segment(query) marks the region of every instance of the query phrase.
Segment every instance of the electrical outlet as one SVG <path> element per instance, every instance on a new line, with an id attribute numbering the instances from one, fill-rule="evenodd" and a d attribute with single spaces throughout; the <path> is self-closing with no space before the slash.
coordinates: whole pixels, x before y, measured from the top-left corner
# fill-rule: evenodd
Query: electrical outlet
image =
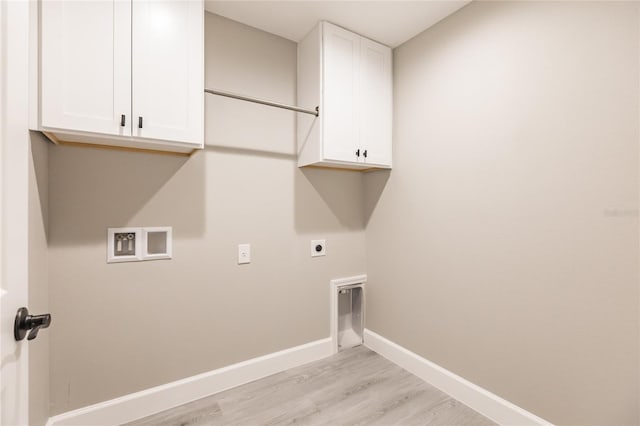
<path id="1" fill-rule="evenodd" d="M 326 256 L 326 242 L 323 238 L 322 240 L 311 240 L 311 256 L 314 257 L 322 256 Z"/>

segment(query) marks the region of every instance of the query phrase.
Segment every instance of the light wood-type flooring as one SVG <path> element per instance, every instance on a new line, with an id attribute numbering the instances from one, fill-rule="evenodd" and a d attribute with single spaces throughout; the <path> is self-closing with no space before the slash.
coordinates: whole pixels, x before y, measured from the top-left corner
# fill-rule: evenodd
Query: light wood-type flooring
<path id="1" fill-rule="evenodd" d="M 127 424 L 127 426 L 263 425 L 448 425 L 495 425 L 491 421 L 365 347 L 359 346 L 322 360 L 276 374 Z"/>

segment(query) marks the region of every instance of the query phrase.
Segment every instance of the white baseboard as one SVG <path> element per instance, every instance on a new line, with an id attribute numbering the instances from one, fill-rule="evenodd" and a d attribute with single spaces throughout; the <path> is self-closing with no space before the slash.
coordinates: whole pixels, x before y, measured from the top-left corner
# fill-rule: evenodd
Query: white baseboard
<path id="1" fill-rule="evenodd" d="M 54 416 L 49 419 L 46 426 L 110 426 L 125 423 L 163 411 L 270 375 L 330 356 L 332 352 L 332 345 L 330 337 L 249 360 L 149 389 Z"/>
<path id="2" fill-rule="evenodd" d="M 326 338 L 235 364 L 215 370 L 82 408 L 57 415 L 49 419 L 46 426 L 110 426 L 125 423 L 157 413 L 270 375 L 330 356 L 333 352 L 332 338 Z M 507 426 L 524 425 L 550 425 L 552 424 L 437 365 L 367 329 L 364 333 L 364 345 L 425 381 L 499 424 Z"/>
<path id="3" fill-rule="evenodd" d="M 406 349 L 367 329 L 364 333 L 364 345 L 408 371 L 483 415 L 501 425 L 507 426 L 534 425 L 552 425 L 550 423 L 533 414 L 478 386 L 442 367 Z"/>

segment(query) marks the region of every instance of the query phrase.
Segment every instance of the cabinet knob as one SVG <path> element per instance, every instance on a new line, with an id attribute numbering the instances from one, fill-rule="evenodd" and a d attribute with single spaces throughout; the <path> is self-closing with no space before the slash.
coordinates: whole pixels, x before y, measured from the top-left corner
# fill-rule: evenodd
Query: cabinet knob
<path id="1" fill-rule="evenodd" d="M 360 157 L 360 149 L 358 149 L 355 154 L 356 154 L 357 157 Z"/>
<path id="2" fill-rule="evenodd" d="M 143 127 L 143 117 L 141 116 L 139 116 L 138 125 L 138 126 L 141 130 Z"/>
<path id="3" fill-rule="evenodd" d="M 367 158 L 367 150 L 364 150 L 363 153 L 363 157 L 366 158 Z"/>
<path id="4" fill-rule="evenodd" d="M 121 127 L 125 127 L 126 121 L 126 117 L 123 113 L 121 116 L 120 125 Z"/>

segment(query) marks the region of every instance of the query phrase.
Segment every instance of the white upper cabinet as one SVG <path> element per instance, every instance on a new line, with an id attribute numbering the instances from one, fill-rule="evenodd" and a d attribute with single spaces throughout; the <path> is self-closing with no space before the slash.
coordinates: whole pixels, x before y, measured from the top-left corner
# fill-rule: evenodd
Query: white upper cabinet
<path id="1" fill-rule="evenodd" d="M 325 160 L 348 161 L 355 160 L 354 154 L 359 147 L 359 126 L 355 125 L 358 121 L 360 62 L 359 64 L 360 36 L 338 27 L 326 25 L 323 37 L 324 43 L 323 71 L 324 87 L 321 112 L 324 132 L 324 141 L 323 152 Z"/>
<path id="2" fill-rule="evenodd" d="M 41 50 L 42 71 L 41 76 L 41 126 L 51 129 L 68 129 L 112 135 L 130 135 L 130 131 L 120 125 L 122 114 L 130 117 L 131 101 L 131 4 L 117 1 L 42 1 Z"/>
<path id="3" fill-rule="evenodd" d="M 204 13 L 202 1 L 158 0 L 101 0 L 95 1 L 41 0 L 40 46 L 41 50 L 40 75 L 40 129 L 55 141 L 88 143 L 178 152 L 190 152 L 203 146 L 204 136 Z"/>
<path id="4" fill-rule="evenodd" d="M 197 1 L 142 1 L 134 0 L 132 10 L 134 19 L 132 45 L 133 95 L 132 95 L 134 135 L 148 138 L 173 140 L 198 144 L 203 142 L 204 114 L 204 98 L 203 13 L 202 4 Z"/>
<path id="5" fill-rule="evenodd" d="M 366 151 L 364 162 L 371 165 L 391 166 L 392 152 L 392 91 L 391 50 L 385 46 L 362 37 L 360 47 L 360 64 L 361 70 L 359 82 L 361 87 L 359 91 L 361 101 L 359 106 L 360 114 L 360 144 L 362 150 Z"/>
<path id="6" fill-rule="evenodd" d="M 306 107 L 320 105 L 320 115 L 316 118 L 299 114 L 298 119 L 298 142 L 299 166 L 310 165 L 359 169 L 376 168 L 390 168 L 392 156 L 391 142 L 392 138 L 392 72 L 391 49 L 387 47 L 327 22 L 322 22 L 298 45 L 298 104 Z"/>

